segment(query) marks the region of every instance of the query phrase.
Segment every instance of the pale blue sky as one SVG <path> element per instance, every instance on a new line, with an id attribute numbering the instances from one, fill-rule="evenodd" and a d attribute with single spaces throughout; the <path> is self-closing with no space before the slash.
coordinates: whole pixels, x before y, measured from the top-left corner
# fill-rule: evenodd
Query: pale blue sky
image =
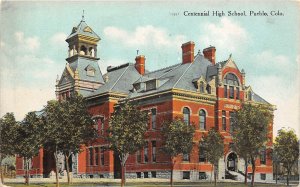
<path id="1" fill-rule="evenodd" d="M 70 34 L 72 27 L 79 23 L 84 9 L 86 22 L 101 38 L 98 48 L 98 56 L 102 59 L 98 62 L 103 73 L 108 65 L 116 65 L 134 61 L 137 49 L 146 56 L 146 69 L 153 70 L 178 63 L 181 59 L 181 43 L 191 40 L 195 42 L 197 51 L 212 45 L 217 49 L 217 61 L 226 60 L 231 53 L 238 67 L 246 71 L 246 84 L 251 85 L 254 91 L 271 103 L 277 106 L 275 114 L 275 132 L 282 127 L 291 127 L 299 131 L 299 68 L 299 30 L 300 26 L 299 9 L 299 4 L 294 1 L 274 1 L 270 3 L 258 1 L 254 3 L 238 1 L 222 1 L 211 3 L 207 1 L 175 2 L 117 2 L 21 2 L 3 1 L 1 5 L 1 48 L 0 52 L 1 62 L 1 102 L 0 115 L 9 112 L 14 112 L 19 120 L 29 111 L 41 109 L 48 99 L 55 98 L 55 82 L 57 75 L 61 75 L 66 62 L 67 50 L 66 36 Z M 184 11 L 194 12 L 213 11 L 246 11 L 248 16 L 243 17 L 233 16 L 213 17 L 188 17 L 183 15 Z M 256 12 L 261 11 L 267 12 L 270 16 L 249 16 L 251 10 Z M 281 11 L 285 16 L 271 16 L 270 11 Z M 180 13 L 172 17 L 171 13 Z"/>

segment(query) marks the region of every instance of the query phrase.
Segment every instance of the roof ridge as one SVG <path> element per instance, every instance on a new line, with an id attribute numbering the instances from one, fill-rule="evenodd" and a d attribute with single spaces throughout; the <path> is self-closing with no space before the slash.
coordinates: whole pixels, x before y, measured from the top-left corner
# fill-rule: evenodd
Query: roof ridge
<path id="1" fill-rule="evenodd" d="M 150 72 L 146 74 L 145 75 L 153 73 L 167 69 L 172 67 L 179 66 L 181 66 L 179 65 L 183 63 L 179 63 L 177 64 L 176 64 L 162 68 L 163 69 L 158 69 Z"/>
<path id="2" fill-rule="evenodd" d="M 124 71 L 120 76 L 109 90 L 110 91 L 114 88 L 117 83 L 125 73 L 130 66 L 129 67 L 128 65 Z"/>
<path id="3" fill-rule="evenodd" d="M 183 76 L 191 66 L 193 63 L 190 63 L 189 65 L 184 72 L 176 82 L 173 86 L 172 88 L 174 88 L 176 86 Z"/>

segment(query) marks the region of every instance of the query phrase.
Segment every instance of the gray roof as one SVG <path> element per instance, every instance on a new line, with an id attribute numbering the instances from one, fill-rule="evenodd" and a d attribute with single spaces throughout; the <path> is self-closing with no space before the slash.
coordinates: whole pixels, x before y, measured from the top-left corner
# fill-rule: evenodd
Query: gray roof
<path id="1" fill-rule="evenodd" d="M 69 64 L 74 73 L 75 73 L 76 69 L 78 70 L 80 80 L 84 80 L 101 83 L 104 84 L 104 82 L 97 60 L 91 60 L 91 59 L 80 56 L 78 56 L 78 58 L 76 60 Z M 88 68 L 94 68 L 95 70 L 95 76 L 88 76 L 86 71 L 87 69 Z"/>
<path id="2" fill-rule="evenodd" d="M 137 90 L 137 91 L 130 94 L 131 98 L 147 94 L 168 90 L 173 88 L 177 88 L 191 91 L 195 91 L 197 90 L 191 80 L 198 79 L 202 76 L 205 80 L 206 77 L 207 67 L 212 65 L 210 61 L 209 61 L 200 54 L 196 54 L 195 58 L 193 63 L 180 64 L 176 64 L 172 66 L 148 73 L 134 83 L 140 82 L 143 80 L 149 80 L 156 79 L 158 82 L 158 86 L 153 90 L 145 92 L 144 89 Z"/>
<path id="3" fill-rule="evenodd" d="M 84 35 L 92 37 L 99 39 L 101 38 L 88 26 L 84 20 L 80 20 L 82 21 L 79 23 L 77 27 L 73 27 L 71 34 L 67 37 L 67 40 L 78 34 Z M 90 30 L 92 32 L 90 32 L 86 30 Z M 88 28 L 90 29 L 87 29 Z"/>
<path id="4" fill-rule="evenodd" d="M 88 96 L 92 96 L 107 92 L 109 91 L 127 94 L 133 89 L 133 85 L 132 84 L 142 76 L 137 72 L 137 71 L 132 63 L 127 63 L 110 69 L 104 76 L 105 78 L 107 75 L 108 79 L 107 82 L 98 89 Z"/>
<path id="5" fill-rule="evenodd" d="M 271 104 L 268 102 L 260 96 L 257 94 L 253 92 L 252 93 L 252 99 L 253 101 L 267 104 Z"/>

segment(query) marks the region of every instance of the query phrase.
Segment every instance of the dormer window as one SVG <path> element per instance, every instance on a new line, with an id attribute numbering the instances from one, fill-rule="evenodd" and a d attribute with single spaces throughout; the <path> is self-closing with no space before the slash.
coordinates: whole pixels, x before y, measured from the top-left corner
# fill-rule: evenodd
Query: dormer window
<path id="1" fill-rule="evenodd" d="M 85 69 L 86 71 L 86 75 L 89 76 L 94 77 L 95 75 L 95 68 L 89 65 L 89 67 L 88 65 Z"/>
<path id="2" fill-rule="evenodd" d="M 148 81 L 146 83 L 146 91 L 152 90 L 156 89 L 156 79 Z"/>
<path id="3" fill-rule="evenodd" d="M 239 99 L 239 81 L 236 75 L 232 74 L 233 73 L 228 73 L 224 78 L 223 83 L 224 81 L 224 98 L 227 98 L 229 96 L 230 99 Z M 236 89 L 236 94 L 235 92 Z"/>

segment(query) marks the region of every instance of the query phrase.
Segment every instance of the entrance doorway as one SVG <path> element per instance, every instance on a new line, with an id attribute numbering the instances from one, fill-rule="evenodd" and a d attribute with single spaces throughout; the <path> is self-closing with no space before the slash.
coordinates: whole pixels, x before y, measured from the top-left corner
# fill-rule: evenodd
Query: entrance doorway
<path id="1" fill-rule="evenodd" d="M 238 160 L 237 155 L 233 152 L 232 152 L 228 155 L 227 160 L 227 169 L 230 171 L 237 171 L 237 166 Z"/>

